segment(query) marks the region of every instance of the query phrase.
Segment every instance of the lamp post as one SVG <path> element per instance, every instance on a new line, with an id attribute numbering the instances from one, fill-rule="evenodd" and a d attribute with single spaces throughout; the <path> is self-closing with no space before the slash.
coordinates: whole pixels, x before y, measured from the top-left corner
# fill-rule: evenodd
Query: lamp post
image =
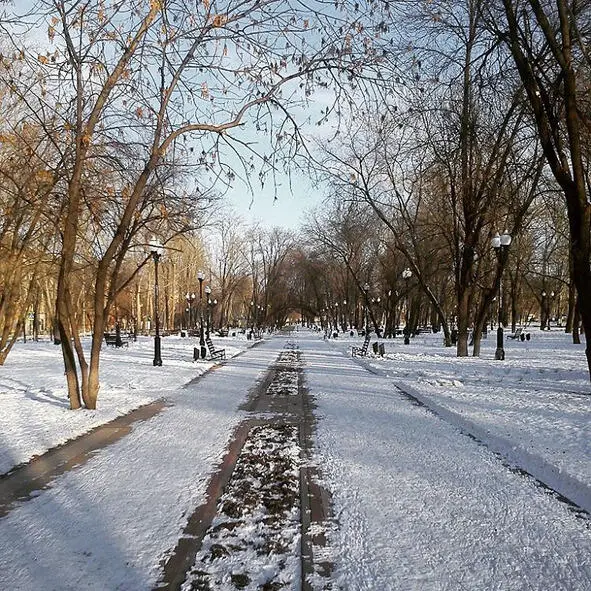
<path id="1" fill-rule="evenodd" d="M 546 323 L 547 314 L 546 309 L 546 298 L 547 294 L 546 291 L 542 291 L 541 296 L 541 301 L 540 326 L 540 330 L 544 330 Z"/>
<path id="2" fill-rule="evenodd" d="M 377 336 L 381 339 L 382 333 L 382 327 L 383 315 L 381 305 L 381 298 L 379 295 L 376 299 L 377 308 L 378 320 L 379 328 Z"/>
<path id="3" fill-rule="evenodd" d="M 412 275 L 412 271 L 408 268 L 405 268 L 402 273 L 402 277 L 405 282 L 406 288 L 406 310 L 405 319 L 404 340 L 404 344 L 406 345 L 410 344 L 410 332 L 409 321 L 410 317 L 409 312 L 409 281 Z"/>
<path id="4" fill-rule="evenodd" d="M 188 308 L 188 314 L 187 329 L 189 330 L 191 329 L 193 325 L 192 318 L 193 318 L 192 309 L 193 303 L 196 297 L 195 293 L 191 293 L 187 292 L 185 297 L 187 302 Z"/>
<path id="5" fill-rule="evenodd" d="M 210 319 L 211 329 L 212 332 L 215 331 L 215 325 L 214 321 L 215 315 L 215 308 L 217 305 L 218 301 L 214 297 L 214 299 L 211 303 L 211 315 Z M 220 329 L 224 328 L 220 324 Z"/>
<path id="6" fill-rule="evenodd" d="M 364 297 L 364 327 L 365 333 L 367 336 L 368 332 L 369 325 L 368 302 L 368 292 L 370 287 L 367 282 L 363 285 Z"/>
<path id="7" fill-rule="evenodd" d="M 161 350 L 160 331 L 158 305 L 159 295 L 158 272 L 158 267 L 160 259 L 163 253 L 163 246 L 159 240 L 154 236 L 149 243 L 150 248 L 150 252 L 154 261 L 155 267 L 154 298 L 155 337 L 154 338 L 154 353 L 153 366 L 162 366 Z"/>
<path id="8" fill-rule="evenodd" d="M 204 335 L 203 318 L 203 286 L 204 274 L 201 270 L 197 274 L 197 278 L 199 282 L 199 290 L 200 312 L 200 342 L 199 340 L 200 348 L 200 357 L 205 360 L 206 354 L 205 339 Z M 194 356 L 195 358 L 195 351 Z"/>
<path id="9" fill-rule="evenodd" d="M 385 336 L 389 337 L 395 336 L 396 332 L 392 330 L 392 310 L 391 308 L 392 304 L 391 302 L 392 290 L 388 290 L 386 294 L 387 298 L 385 308 Z"/>
<path id="10" fill-rule="evenodd" d="M 495 360 L 505 360 L 505 354 L 504 348 L 503 311 L 503 270 L 509 246 L 512 240 L 511 236 L 506 230 L 502 235 L 496 234 L 491 240 L 491 245 L 497 256 L 500 269 L 499 287 L 498 308 L 498 317 L 497 340 L 495 354 Z"/>
<path id="11" fill-rule="evenodd" d="M 207 309 L 206 326 L 206 333 L 208 337 L 210 333 L 210 313 L 211 299 L 210 301 L 211 288 L 208 284 L 205 288 L 206 300 Z"/>

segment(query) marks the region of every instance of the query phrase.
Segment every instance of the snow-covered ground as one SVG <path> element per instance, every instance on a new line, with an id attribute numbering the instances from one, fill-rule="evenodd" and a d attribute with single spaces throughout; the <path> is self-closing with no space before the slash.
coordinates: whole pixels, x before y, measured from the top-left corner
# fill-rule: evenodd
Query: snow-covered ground
<path id="1" fill-rule="evenodd" d="M 193 347 L 198 345 L 198 339 L 173 336 L 162 338 L 162 367 L 153 367 L 154 346 L 152 338 L 139 336 L 137 341 L 122 348 L 105 347 L 101 357 L 101 387 L 96 411 L 81 410 L 72 413 L 69 409 L 61 349 L 47 340 L 20 342 L 16 344 L 0 371 L 0 474 L 5 473 L 15 466 L 58 445 L 136 408 L 167 396 L 211 367 L 213 363 L 207 360 L 193 361 Z M 238 354 L 254 343 L 242 335 L 232 338 L 212 338 L 214 345 L 225 349 L 228 357 Z M 89 339 L 84 343 L 89 346 Z"/>
<path id="2" fill-rule="evenodd" d="M 582 346 L 574 346 L 563 332 L 534 332 L 531 342 L 506 341 L 506 361 L 494 361 L 494 339 L 485 340 L 481 359 L 456 359 L 453 350 L 442 348 L 440 335 L 420 335 L 404 347 L 402 339 L 386 340 L 386 356 L 352 360 L 348 351 L 362 338 L 323 340 L 321 335 L 301 329 L 289 337 L 301 350 L 306 384 L 316 403 L 317 430 L 314 456 L 333 499 L 334 518 L 328 526 L 329 547 L 323 551 L 335 565 L 334 576 L 337 587 L 348 590 L 541 589 L 591 590 L 591 524 L 588 518 L 507 464 L 519 466 L 583 505 L 591 498 L 590 385 Z M 191 384 L 209 365 L 192 361 L 192 341 L 173 337 L 163 340 L 163 367 L 152 367 L 152 342 L 146 339 L 125 349 L 104 351 L 103 380 L 98 411 L 68 411 L 59 349 L 48 343 L 19 343 L 0 372 L 0 472 L 130 409 L 163 397 L 171 403 L 162 413 L 136 425 L 128 436 L 95 454 L 87 463 L 59 477 L 51 486 L 0 519 L 0 589 L 144 590 L 152 588 L 158 579 L 162 563 L 179 538 L 190 514 L 203 500 L 208 477 L 220 461 L 234 428 L 245 418 L 240 404 L 285 346 L 287 338 L 279 334 Z M 214 339 L 231 354 L 247 349 L 247 340 Z M 419 406 L 403 392 L 424 403 Z"/>
<path id="3" fill-rule="evenodd" d="M 505 343 L 506 360 L 494 360 L 495 338 L 485 339 L 481 358 L 456 358 L 454 349 L 441 347 L 441 335 L 424 334 L 412 339 L 410 345 L 405 346 L 402 339 L 380 339 L 385 345 L 386 357 L 367 357 L 367 363 L 374 372 L 389 378 L 403 391 L 415 397 L 450 422 L 484 442 L 512 463 L 525 469 L 587 510 L 591 513 L 591 389 L 583 345 L 573 345 L 571 336 L 559 330 L 548 331 L 532 331 L 532 340 L 523 342 L 507 339 Z M 350 347 L 350 343 L 336 340 L 330 342 L 345 353 Z"/>
<path id="4" fill-rule="evenodd" d="M 159 415 L 135 425 L 131 433 L 119 441 L 95 453 L 87 463 L 61 476 L 46 490 L 15 508 L 0 520 L 0 589 L 57 591 L 90 589 L 98 591 L 151 589 L 159 577 L 162 562 L 175 545 L 192 510 L 203 502 L 210 472 L 219 464 L 234 429 L 245 415 L 238 408 L 260 376 L 278 355 L 282 341 L 273 339 L 249 351 L 248 356 L 236 357 L 219 369 L 184 387 L 168 385 L 163 377 L 154 382 L 148 375 L 129 367 L 125 375 L 139 387 L 141 374 L 145 376 L 141 390 L 150 390 L 154 398 L 164 395 L 170 403 Z M 184 368 L 179 354 L 176 363 L 167 344 L 163 367 L 148 367 L 149 355 L 143 357 L 146 368 L 158 375 L 168 372 L 170 378 L 183 370 L 185 383 L 195 375 L 196 369 Z"/>
<path id="5" fill-rule="evenodd" d="M 587 435 L 591 398 L 580 395 L 588 386 L 583 360 L 572 354 L 564 335 L 546 335 L 529 344 L 529 350 L 508 347 L 508 362 L 494 361 L 488 346 L 481 360 L 456 359 L 430 336 L 418 339 L 405 348 L 401 340 L 387 343 L 387 358 L 370 358 L 354 366 L 343 353 L 351 345 L 341 338 L 331 342 L 329 354 L 307 341 L 302 341 L 308 386 L 318 403 L 317 461 L 324 474 L 325 485 L 334 495 L 335 526 L 329 532 L 337 566 L 335 576 L 344 589 L 488 589 L 591 589 L 591 523 L 531 479 L 509 468 L 495 455 L 454 426 L 467 424 L 466 417 L 482 429 L 512 440 L 515 458 L 529 459 L 517 450 L 523 445 L 531 453 L 551 461 L 553 451 L 565 446 L 559 469 L 588 482 L 591 453 Z M 412 403 L 395 385 L 399 381 L 428 404 L 451 410 L 443 420 L 422 406 Z M 516 401 L 514 381 L 528 384 Z M 565 381 L 576 394 L 564 394 Z M 377 370 L 366 372 L 365 363 Z M 548 375 L 562 378 L 553 382 Z M 528 362 L 528 353 L 537 359 Z"/>

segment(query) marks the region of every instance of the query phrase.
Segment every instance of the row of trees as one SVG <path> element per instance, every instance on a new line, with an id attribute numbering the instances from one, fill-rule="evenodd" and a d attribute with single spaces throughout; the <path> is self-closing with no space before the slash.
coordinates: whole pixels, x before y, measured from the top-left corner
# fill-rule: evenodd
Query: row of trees
<path id="1" fill-rule="evenodd" d="M 340 2 L 335 6 L 319 1 L 303 6 L 300 2 L 232 0 L 221 2 L 173 0 L 125 0 L 86 2 L 79 0 L 37 0 L 26 14 L 7 4 L 0 19 L 5 36 L 0 67 L 2 111 L 9 114 L 2 123 L 3 146 L 26 144 L 20 152 L 37 169 L 32 177 L 42 182 L 25 188 L 12 173 L 14 162 L 6 153 L 7 174 L 3 178 L 9 215 L 39 203 L 39 217 L 26 221 L 25 235 L 44 235 L 48 243 L 30 243 L 25 250 L 34 262 L 52 252 L 57 269 L 55 318 L 62 348 L 71 407 L 95 408 L 99 389 L 99 368 L 102 334 L 117 295 L 132 281 L 149 259 L 134 257 L 155 233 L 167 243 L 202 226 L 211 209 L 213 193 L 238 175 L 264 183 L 281 165 L 281 156 L 290 157 L 301 141 L 295 120 L 299 108 L 316 90 L 335 85 L 339 95 L 349 94 L 355 72 L 366 67 L 366 75 L 382 54 L 375 49 L 381 9 L 360 14 L 358 3 Z M 90 357 L 82 346 L 76 301 L 81 280 L 92 295 L 93 334 Z M 247 127 L 261 131 L 260 145 L 253 149 L 253 135 L 242 132 Z M 9 231 L 22 239 L 21 218 L 15 220 Z M 14 334 L 20 320 L 8 319 L 8 333 Z M 5 286 L 3 295 L 14 297 Z M 26 269 L 33 281 L 34 269 Z M 24 267 L 23 259 L 12 263 Z"/>
<path id="2" fill-rule="evenodd" d="M 200 233 L 190 233 L 169 241 L 160 262 L 159 279 L 159 314 L 161 327 L 167 332 L 196 327 L 201 312 L 209 311 L 213 325 L 218 327 L 283 326 L 293 305 L 288 299 L 288 277 L 294 254 L 295 237 L 292 233 L 278 228 L 269 230 L 247 226 L 237 215 L 226 213 Z M 131 278 L 116 294 L 105 324 L 110 331 L 117 325 L 124 330 L 148 334 L 154 328 L 154 265 L 145 263 L 147 247 L 141 252 L 128 255 L 121 272 Z M 29 297 L 12 301 L 15 305 L 11 311 L 18 320 L 4 351 L 5 358 L 16 338 L 22 334 L 36 337 L 40 332 L 54 336 L 58 343 L 60 336 L 55 326 L 55 305 L 58 268 L 57 259 L 47 263 L 33 285 L 15 281 L 18 293 L 27 293 Z M 94 333 L 93 295 L 87 280 L 95 270 L 91 267 L 81 274 L 76 287 L 75 314 L 81 333 Z M 197 276 L 200 270 L 205 275 L 201 299 Z M 134 272 L 142 264 L 142 272 Z"/>
<path id="3" fill-rule="evenodd" d="M 403 44 L 397 57 L 405 62 L 406 77 L 392 80 L 392 97 L 377 109 L 356 112 L 354 131 L 336 142 L 324 142 L 311 168 L 321 182 L 333 188 L 336 212 L 372 211 L 376 219 L 361 223 L 362 231 L 381 236 L 386 249 L 410 268 L 450 342 L 450 317 L 458 323 L 457 355 L 468 355 L 468 330 L 474 328 L 475 354 L 479 352 L 480 337 L 503 276 L 510 275 L 510 301 L 517 302 L 533 260 L 543 284 L 549 272 L 552 251 L 565 245 L 569 255 L 560 259 L 555 281 L 567 286 L 571 322 L 575 312 L 581 316 L 587 341 L 591 337 L 588 305 L 591 301 L 589 223 L 589 57 L 587 51 L 590 2 L 525 2 L 468 0 L 451 4 L 406 2 L 393 23 Z M 490 247 L 491 237 L 505 230 L 513 236 L 512 256 L 496 258 Z M 344 249 L 340 254 L 346 265 L 353 265 L 357 253 Z M 447 301 L 451 287 L 454 295 L 453 307 Z M 535 290 L 540 299 L 545 291 L 542 285 Z M 335 224 L 333 213 L 324 222 Z M 591 369 L 590 346 L 586 350 Z"/>

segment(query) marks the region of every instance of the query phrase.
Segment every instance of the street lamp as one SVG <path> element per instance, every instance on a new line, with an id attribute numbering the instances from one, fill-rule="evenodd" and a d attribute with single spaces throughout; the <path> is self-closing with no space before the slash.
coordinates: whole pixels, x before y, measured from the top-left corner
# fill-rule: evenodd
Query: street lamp
<path id="1" fill-rule="evenodd" d="M 212 332 L 215 331 L 214 316 L 214 310 L 218 302 L 215 298 L 214 299 L 211 303 L 210 321 L 211 329 Z M 220 326 L 221 330 L 222 326 Z"/>
<path id="2" fill-rule="evenodd" d="M 404 340 L 404 344 L 406 345 L 410 344 L 409 309 L 409 281 L 412 275 L 412 271 L 408 268 L 405 268 L 402 273 L 402 277 L 405 282 L 406 286 L 406 312 L 405 319 Z"/>
<path id="3" fill-rule="evenodd" d="M 392 294 L 392 290 L 388 290 L 386 294 L 387 299 L 385 306 L 385 336 L 390 338 L 396 336 L 396 332 L 392 316 L 392 303 L 391 298 Z"/>
<path id="4" fill-rule="evenodd" d="M 203 286 L 204 274 L 202 271 L 198 271 L 197 276 L 199 283 L 199 290 L 200 312 L 200 342 L 199 340 L 200 348 L 200 357 L 205 360 L 206 354 L 205 339 L 204 335 L 203 318 Z M 196 356 L 194 350 L 194 359 Z"/>
<path id="5" fill-rule="evenodd" d="M 153 366 L 162 366 L 161 350 L 160 331 L 158 305 L 159 296 L 158 273 L 158 265 L 163 252 L 163 244 L 154 236 L 149 243 L 150 250 L 155 266 L 154 300 L 155 335 L 154 340 L 154 353 Z"/>
<path id="6" fill-rule="evenodd" d="M 210 333 L 210 311 L 211 301 L 209 297 L 211 293 L 211 288 L 208 284 L 205 288 L 206 300 L 207 307 L 206 328 L 206 333 L 208 337 Z"/>
<path id="7" fill-rule="evenodd" d="M 502 235 L 496 234 L 491 240 L 491 245 L 497 256 L 500 269 L 499 287 L 498 316 L 497 341 L 495 355 L 495 360 L 505 360 L 503 321 L 502 317 L 503 311 L 503 274 L 504 266 L 509 246 L 512 240 L 511 236 L 506 230 Z"/>
<path id="8" fill-rule="evenodd" d="M 365 319 L 364 324 L 365 334 L 367 335 L 369 331 L 369 325 L 368 302 L 368 293 L 370 286 L 367 282 L 363 285 L 364 297 L 364 313 Z"/>
<path id="9" fill-rule="evenodd" d="M 191 329 L 193 324 L 192 319 L 193 315 L 192 313 L 192 309 L 193 303 L 196 297 L 195 293 L 191 293 L 187 292 L 186 295 L 185 295 L 188 307 L 188 314 L 187 329 L 189 330 Z"/>
<path id="10" fill-rule="evenodd" d="M 542 291 L 541 296 L 541 312 L 540 317 L 541 315 L 540 324 L 540 330 L 544 330 L 546 323 L 547 314 L 546 297 L 547 295 L 545 291 Z"/>

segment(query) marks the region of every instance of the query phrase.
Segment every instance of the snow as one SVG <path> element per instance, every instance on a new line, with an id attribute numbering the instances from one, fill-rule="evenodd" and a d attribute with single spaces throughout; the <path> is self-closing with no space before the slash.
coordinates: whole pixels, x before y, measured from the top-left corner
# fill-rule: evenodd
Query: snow
<path id="1" fill-rule="evenodd" d="M 411 345 L 403 346 L 400 338 L 397 343 L 386 339 L 386 355 L 383 359 L 376 357 L 368 358 L 368 364 L 375 372 L 388 377 L 402 390 L 422 401 L 441 416 L 487 444 L 510 462 L 522 467 L 587 510 L 591 513 L 591 394 L 583 345 L 573 345 L 570 336 L 557 331 L 535 333 L 532 341 L 505 342 L 506 361 L 494 361 L 495 338 L 485 342 L 482 358 L 456 358 L 454 349 L 445 349 L 440 346 L 441 337 L 437 334 L 414 338 Z"/>
<path id="2" fill-rule="evenodd" d="M 236 588 L 232 581 L 240 581 L 240 588 L 259 589 L 265 584 L 270 589 L 273 582 L 287 589 L 299 590 L 301 577 L 299 566 L 300 523 L 299 504 L 299 467 L 300 455 L 297 426 L 289 425 L 278 426 L 261 425 L 253 427 L 239 458 L 233 477 L 218 504 L 218 516 L 214 519 L 182 589 L 191 590 L 198 580 L 202 587 L 230 591 Z"/>
<path id="3" fill-rule="evenodd" d="M 532 331 L 531 342 L 506 342 L 506 361 L 494 361 L 494 338 L 483 343 L 482 358 L 455 358 L 453 350 L 442 348 L 440 335 L 419 335 L 406 347 L 400 339 L 384 340 L 387 356 L 350 359 L 350 346 L 361 344 L 361 337 L 324 340 L 316 333 L 300 329 L 288 338 L 298 345 L 306 385 L 316 404 L 314 461 L 333 500 L 333 519 L 325 524 L 329 542 L 321 557 L 334 563 L 335 588 L 358 590 L 564 589 L 591 590 L 591 530 L 589 517 L 541 486 L 535 477 L 591 511 L 590 387 L 582 346 L 572 345 L 564 333 Z M 18 344 L 0 371 L 0 474 L 64 441 L 153 400 L 166 399 L 167 407 L 153 418 L 135 424 L 127 436 L 95 453 L 86 463 L 58 477 L 49 487 L 16 506 L 0 522 L 0 590 L 140 590 L 153 588 L 193 509 L 203 503 L 209 477 L 220 463 L 234 431 L 248 414 L 241 406 L 277 358 L 289 361 L 287 337 L 280 334 L 253 347 L 243 338 L 213 340 L 233 358 L 209 373 L 211 362 L 192 362 L 193 339 L 163 338 L 163 367 L 152 367 L 152 341 L 144 338 L 125 349 L 106 349 L 101 365 L 102 385 L 98 411 L 68 411 L 60 349 L 47 342 Z M 239 559 L 257 569 L 276 568 L 255 553 Z M 287 371 L 276 393 L 287 393 L 295 387 L 294 376 Z M 254 518 L 241 535 L 254 541 L 258 534 Z M 292 560 L 290 568 L 296 589 L 298 574 Z"/>
<path id="4" fill-rule="evenodd" d="M 169 395 L 213 366 L 213 362 L 202 360 L 193 363 L 193 347 L 198 345 L 198 339 L 171 336 L 162 339 L 163 368 L 153 368 L 153 339 L 139 336 L 137 342 L 120 349 L 108 347 L 101 354 L 101 387 L 96 411 L 70 411 L 60 347 L 46 341 L 18 343 L 8 357 L 4 366 L 0 368 L 0 474 L 7 472 L 13 467 L 60 444 L 128 412 L 133 409 Z M 228 357 L 238 354 L 251 344 L 245 337 L 213 341 L 223 343 Z"/>
<path id="5" fill-rule="evenodd" d="M 118 442 L 97 452 L 90 462 L 60 477 L 59 483 L 9 513 L 0 523 L 0 589 L 149 589 L 157 579 L 161 560 L 174 545 L 190 511 L 203 502 L 207 476 L 220 461 L 229 437 L 242 416 L 237 407 L 259 375 L 276 356 L 278 343 L 270 342 L 251 351 L 248 359 L 241 357 L 183 388 L 168 389 L 167 397 L 172 404 L 156 417 L 136 425 L 131 434 Z M 145 381 L 144 388 L 151 388 L 153 397 L 161 396 L 157 383 Z M 171 373 L 179 369 L 180 362 L 151 370 L 155 373 L 171 367 Z"/>
<path id="6" fill-rule="evenodd" d="M 369 364 L 388 370 L 384 375 L 366 373 L 361 365 L 353 366 L 341 352 L 346 346 L 333 343 L 332 355 L 318 355 L 314 347 L 303 353 L 307 364 L 307 385 L 317 401 L 319 418 L 317 460 L 324 473 L 325 486 L 333 491 L 338 526 L 329 531 L 336 554 L 338 584 L 351 589 L 591 589 L 591 537 L 588 523 L 529 478 L 507 469 L 494 454 L 421 406 L 412 403 L 395 388 L 391 375 L 395 372 L 412 378 L 412 372 L 427 378 L 440 362 L 433 353 L 424 365 L 407 351 L 405 367 L 393 352 L 388 360 L 369 359 Z M 486 391 L 473 403 L 477 413 L 488 407 Z M 492 400 L 491 411 L 501 413 Z M 589 459 L 579 458 L 581 466 Z"/>

